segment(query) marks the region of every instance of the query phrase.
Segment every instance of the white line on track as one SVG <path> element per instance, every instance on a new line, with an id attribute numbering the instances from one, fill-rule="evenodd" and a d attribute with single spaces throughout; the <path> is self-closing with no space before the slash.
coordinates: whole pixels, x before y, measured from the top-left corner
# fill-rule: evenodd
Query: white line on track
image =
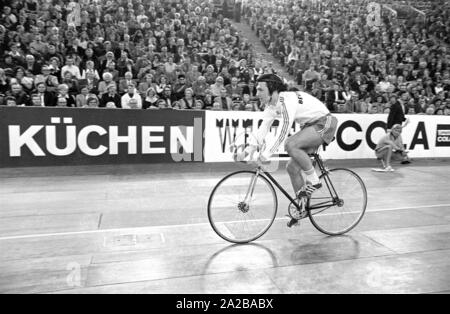
<path id="1" fill-rule="evenodd" d="M 17 240 L 28 239 L 43 238 L 52 237 L 67 236 L 88 235 L 92 234 L 115 233 L 124 233 L 128 234 L 131 232 L 135 232 L 164 229 L 180 228 L 187 227 L 192 228 L 190 227 L 208 226 L 210 223 L 198 223 L 194 224 L 169 225 L 161 226 L 154 226 L 134 228 L 122 228 L 112 229 L 94 230 L 71 232 L 56 233 L 36 234 L 17 236 L 4 237 L 0 237 L 0 241 Z M 450 207 L 450 204 L 437 204 L 433 205 L 427 205 L 407 207 L 388 208 L 371 210 L 369 209 L 365 212 L 380 212 L 402 210 L 407 210 L 427 208 L 433 208 Z M 287 220 L 287 217 L 280 217 L 275 219 L 278 221 L 281 220 Z M 246 222 L 263 221 L 267 219 L 260 219 L 258 220 L 250 220 Z"/>

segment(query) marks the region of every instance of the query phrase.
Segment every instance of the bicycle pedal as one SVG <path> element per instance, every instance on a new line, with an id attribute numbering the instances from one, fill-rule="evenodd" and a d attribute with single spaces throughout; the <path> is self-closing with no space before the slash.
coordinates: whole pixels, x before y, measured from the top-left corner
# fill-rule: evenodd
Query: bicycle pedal
<path id="1" fill-rule="evenodd" d="M 295 226 L 297 227 L 300 226 L 300 221 L 296 219 L 292 218 L 291 221 L 290 220 L 287 224 L 287 225 L 290 229 L 291 228 Z"/>

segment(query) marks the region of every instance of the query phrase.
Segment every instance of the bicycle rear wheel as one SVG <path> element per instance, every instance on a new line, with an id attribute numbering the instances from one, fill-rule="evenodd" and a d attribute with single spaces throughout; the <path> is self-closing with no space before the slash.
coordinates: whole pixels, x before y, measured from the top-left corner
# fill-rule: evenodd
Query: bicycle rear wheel
<path id="1" fill-rule="evenodd" d="M 212 192 L 208 204 L 208 216 L 211 226 L 218 235 L 227 241 L 234 243 L 247 243 L 256 240 L 266 233 L 273 223 L 276 217 L 278 203 L 276 193 L 272 185 L 267 178 L 259 174 L 255 171 L 241 171 L 229 175 L 219 182 Z"/>
<path id="2" fill-rule="evenodd" d="M 309 215 L 310 220 L 316 229 L 325 234 L 334 236 L 347 233 L 357 226 L 363 217 L 365 213 L 367 205 L 367 191 L 363 181 L 356 173 L 347 169 L 333 169 L 320 177 L 322 185 L 322 188 L 315 192 L 308 201 Z"/>

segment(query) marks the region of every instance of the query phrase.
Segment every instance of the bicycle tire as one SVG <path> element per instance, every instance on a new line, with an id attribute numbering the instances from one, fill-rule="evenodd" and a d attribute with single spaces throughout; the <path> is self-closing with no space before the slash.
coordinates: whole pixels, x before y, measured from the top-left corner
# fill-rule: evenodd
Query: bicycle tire
<path id="1" fill-rule="evenodd" d="M 237 237 L 234 238 L 229 235 L 233 235 L 233 233 L 226 224 L 230 225 L 236 223 L 236 221 L 216 221 L 216 216 L 214 210 L 215 206 L 214 205 L 215 198 L 219 190 L 225 183 L 231 179 L 235 179 L 240 175 L 247 175 L 247 180 L 249 176 L 254 176 L 258 173 L 255 171 L 237 171 L 226 176 L 220 181 L 219 181 L 212 191 L 209 198 L 208 205 L 208 218 L 211 226 L 215 233 L 225 240 L 232 243 L 242 244 L 252 242 L 260 238 L 269 230 L 276 218 L 278 207 L 278 202 L 277 195 L 272 183 L 263 175 L 259 173 L 258 179 L 263 181 L 268 189 L 266 193 L 270 191 L 272 196 L 273 203 L 271 213 L 267 219 L 261 219 L 261 221 L 267 220 L 268 222 L 264 227 L 253 235 L 241 238 Z M 218 225 L 222 223 L 228 232 L 222 231 Z M 252 222 L 258 223 L 259 219 Z"/>
<path id="2" fill-rule="evenodd" d="M 322 184 L 322 188 L 314 193 L 312 197 L 308 201 L 307 208 L 310 221 L 317 230 L 327 235 L 334 236 L 342 235 L 347 233 L 354 229 L 361 221 L 364 216 L 367 206 L 368 199 L 366 186 L 360 176 L 353 171 L 345 168 L 337 168 L 328 171 L 326 174 L 322 174 L 320 177 Z M 332 222 L 332 216 L 336 216 L 337 214 L 330 211 L 329 208 L 343 208 L 348 200 L 353 200 L 353 203 L 360 202 L 359 207 L 356 212 L 350 211 L 344 214 L 349 216 L 357 212 L 357 217 L 347 226 L 334 230 L 325 226 L 328 221 Z M 314 200 L 323 199 L 318 196 L 318 192 L 327 193 L 331 201 L 332 198 L 330 189 L 324 181 L 327 175 L 335 190 L 339 190 L 341 191 L 336 191 L 340 199 L 342 197 L 343 202 L 342 206 L 335 205 L 321 211 L 317 210 L 312 211 L 309 207 L 314 206 Z M 345 182 L 339 182 L 344 174 L 345 174 L 352 178 L 356 179 L 357 184 L 354 186 L 359 186 L 362 193 L 359 195 L 355 194 L 355 190 L 352 186 Z M 351 188 L 350 198 L 342 192 L 342 185 L 346 188 Z M 335 182 L 332 181 L 334 176 Z M 337 174 L 342 177 L 340 179 Z"/>

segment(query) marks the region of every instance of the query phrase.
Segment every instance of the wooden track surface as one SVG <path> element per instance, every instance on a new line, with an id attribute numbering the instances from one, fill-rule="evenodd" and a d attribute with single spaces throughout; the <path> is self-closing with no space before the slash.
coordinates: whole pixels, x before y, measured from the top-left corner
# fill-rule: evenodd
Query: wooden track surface
<path id="1" fill-rule="evenodd" d="M 348 235 L 334 238 L 321 235 L 307 220 L 293 230 L 286 227 L 287 203 L 278 192 L 280 202 L 277 220 L 267 234 L 255 243 L 247 245 L 230 245 L 213 232 L 207 221 L 206 206 L 209 194 L 216 183 L 227 173 L 244 167 L 231 164 L 209 165 L 146 165 L 0 169 L 0 293 L 348 293 L 446 293 L 450 291 L 450 166 L 448 161 L 423 162 L 419 161 L 392 173 L 377 173 L 369 171 L 375 165 L 352 162 L 329 162 L 329 167 L 344 166 L 354 169 L 366 182 L 369 197 L 368 212 L 359 226 Z M 282 166 L 274 175 L 283 185 L 288 186 L 288 178 Z"/>

